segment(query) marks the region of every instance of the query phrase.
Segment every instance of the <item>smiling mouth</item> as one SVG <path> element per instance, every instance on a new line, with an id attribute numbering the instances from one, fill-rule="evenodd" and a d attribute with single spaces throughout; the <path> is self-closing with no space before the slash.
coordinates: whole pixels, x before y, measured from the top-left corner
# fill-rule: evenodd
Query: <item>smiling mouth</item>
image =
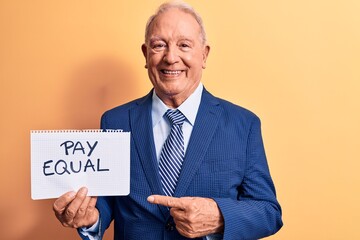
<path id="1" fill-rule="evenodd" d="M 162 73 L 168 75 L 174 76 L 178 75 L 182 73 L 182 70 L 164 70 L 164 69 L 160 71 Z"/>

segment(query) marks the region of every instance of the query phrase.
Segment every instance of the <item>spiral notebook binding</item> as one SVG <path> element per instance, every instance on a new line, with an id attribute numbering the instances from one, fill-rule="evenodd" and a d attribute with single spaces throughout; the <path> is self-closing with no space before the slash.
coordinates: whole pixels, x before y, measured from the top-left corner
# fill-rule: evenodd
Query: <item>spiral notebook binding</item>
<path id="1" fill-rule="evenodd" d="M 60 130 L 31 130 L 31 133 L 80 133 L 84 132 L 84 133 L 88 132 L 92 133 L 105 132 L 123 132 L 123 129 L 81 129 L 64 129 Z"/>

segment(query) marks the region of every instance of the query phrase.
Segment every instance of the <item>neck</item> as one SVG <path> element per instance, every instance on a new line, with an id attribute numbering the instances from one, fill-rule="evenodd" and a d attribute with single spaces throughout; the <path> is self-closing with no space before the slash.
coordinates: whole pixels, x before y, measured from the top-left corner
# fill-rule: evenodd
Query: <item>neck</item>
<path id="1" fill-rule="evenodd" d="M 199 85 L 199 83 L 192 88 L 188 90 L 190 91 L 174 94 L 159 93 L 155 90 L 154 90 L 157 96 L 161 99 L 164 104 L 170 108 L 174 109 L 177 108 L 191 96 L 195 91 Z"/>

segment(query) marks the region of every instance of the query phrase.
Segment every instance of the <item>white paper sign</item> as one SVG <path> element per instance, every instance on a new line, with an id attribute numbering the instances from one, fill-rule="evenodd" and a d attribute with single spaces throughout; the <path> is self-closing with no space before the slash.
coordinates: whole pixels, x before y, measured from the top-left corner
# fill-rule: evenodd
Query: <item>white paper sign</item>
<path id="1" fill-rule="evenodd" d="M 31 131 L 31 195 L 32 199 L 41 199 L 56 198 L 69 191 L 76 191 L 84 186 L 88 188 L 88 196 L 128 195 L 130 191 L 130 133 L 117 130 L 110 130 L 106 131 L 98 130 L 50 130 L 48 131 L 42 130 Z"/>

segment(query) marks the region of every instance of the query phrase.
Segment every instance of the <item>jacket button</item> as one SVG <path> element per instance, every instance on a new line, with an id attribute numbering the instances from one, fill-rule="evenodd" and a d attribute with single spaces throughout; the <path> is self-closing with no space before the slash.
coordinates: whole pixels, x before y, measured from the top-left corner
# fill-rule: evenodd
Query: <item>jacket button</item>
<path id="1" fill-rule="evenodd" d="M 166 222 L 165 229 L 168 231 L 172 231 L 176 228 L 175 227 L 174 223 L 170 222 L 168 222 L 167 224 Z"/>

